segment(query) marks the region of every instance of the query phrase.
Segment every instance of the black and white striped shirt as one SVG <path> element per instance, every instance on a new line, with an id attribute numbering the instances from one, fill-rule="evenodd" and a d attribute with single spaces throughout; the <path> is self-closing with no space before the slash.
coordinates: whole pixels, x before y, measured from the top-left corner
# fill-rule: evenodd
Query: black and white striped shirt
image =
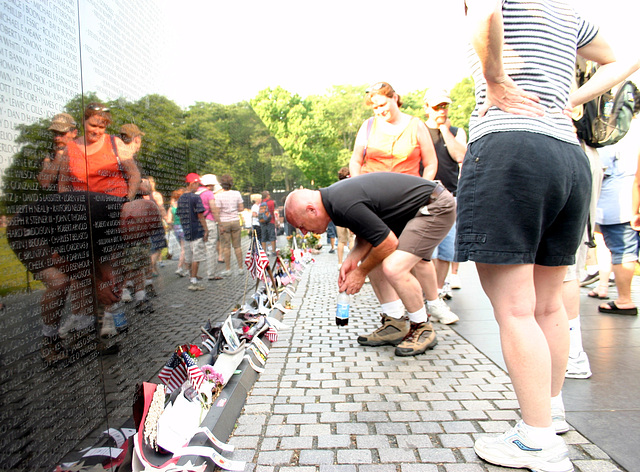
<path id="1" fill-rule="evenodd" d="M 490 108 L 483 118 L 478 118 L 477 107 L 484 102 L 486 95 L 486 85 L 478 56 L 471 47 L 469 57 L 476 90 L 476 107 L 470 119 L 470 143 L 489 133 L 504 131 L 525 131 L 548 135 L 566 142 L 577 143 L 576 135 L 570 118 L 562 113 L 567 103 L 575 68 L 576 50 L 592 41 L 598 31 L 597 27 L 580 18 L 573 8 L 562 1 L 550 0 L 503 0 L 502 6 L 505 43 L 503 49 L 504 70 L 520 87 L 539 96 L 546 109 L 545 115 L 541 117 L 529 117 L 510 114 L 495 107 Z"/>

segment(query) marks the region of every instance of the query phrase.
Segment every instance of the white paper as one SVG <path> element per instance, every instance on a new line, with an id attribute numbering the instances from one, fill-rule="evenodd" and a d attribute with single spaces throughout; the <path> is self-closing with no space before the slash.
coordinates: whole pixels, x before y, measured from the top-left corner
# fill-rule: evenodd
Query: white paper
<path id="1" fill-rule="evenodd" d="M 240 346 L 240 341 L 233 327 L 232 319 L 230 315 L 223 324 L 222 328 L 222 332 L 227 342 L 232 349 L 235 350 Z"/>
<path id="2" fill-rule="evenodd" d="M 203 411 L 201 402 L 195 401 L 191 402 L 181 393 L 176 399 L 173 404 L 169 403 L 165 408 L 158 421 L 157 445 L 175 454 L 175 453 L 188 444 L 189 440 L 193 437 L 200 425 L 200 418 L 207 413 Z"/>

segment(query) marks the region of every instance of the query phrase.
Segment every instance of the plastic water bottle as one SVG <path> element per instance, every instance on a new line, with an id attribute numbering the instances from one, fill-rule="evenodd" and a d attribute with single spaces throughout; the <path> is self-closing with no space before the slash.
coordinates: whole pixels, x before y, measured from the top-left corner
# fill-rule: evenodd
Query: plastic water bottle
<path id="1" fill-rule="evenodd" d="M 336 325 L 343 326 L 348 325 L 349 318 L 350 300 L 350 296 L 345 292 L 340 292 L 337 299 L 336 321 Z"/>
<path id="2" fill-rule="evenodd" d="M 109 312 L 113 315 L 113 320 L 117 331 L 120 332 L 126 331 L 128 327 L 128 323 L 125 312 L 125 305 L 119 302 L 107 308 Z"/>

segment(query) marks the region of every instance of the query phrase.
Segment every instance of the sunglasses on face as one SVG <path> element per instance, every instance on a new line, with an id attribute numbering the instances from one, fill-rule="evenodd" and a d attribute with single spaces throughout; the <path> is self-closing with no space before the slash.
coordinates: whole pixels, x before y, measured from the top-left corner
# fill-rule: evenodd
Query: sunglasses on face
<path id="1" fill-rule="evenodd" d="M 437 111 L 444 110 L 448 109 L 449 105 L 448 103 L 442 103 L 432 107 L 433 110 Z"/>
<path id="2" fill-rule="evenodd" d="M 369 93 L 377 91 L 384 87 L 387 87 L 392 88 L 391 86 L 384 82 L 380 82 L 371 86 L 365 90 L 365 93 Z"/>
<path id="3" fill-rule="evenodd" d="M 88 105 L 88 109 L 100 112 L 109 112 L 110 110 L 111 109 L 105 106 L 94 105 L 90 105 L 89 107 Z"/>

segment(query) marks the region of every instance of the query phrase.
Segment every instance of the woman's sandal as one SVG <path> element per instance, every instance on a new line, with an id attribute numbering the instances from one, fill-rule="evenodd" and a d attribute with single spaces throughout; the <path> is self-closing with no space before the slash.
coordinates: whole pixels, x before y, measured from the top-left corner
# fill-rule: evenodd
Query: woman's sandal
<path id="1" fill-rule="evenodd" d="M 625 315 L 631 315 L 633 316 L 638 314 L 637 307 L 629 308 L 620 308 L 616 305 L 615 301 L 610 301 L 603 306 L 599 306 L 598 310 L 602 313 L 618 314 Z"/>
<path id="2" fill-rule="evenodd" d="M 597 289 L 590 291 L 587 295 L 588 297 L 602 299 L 609 299 L 609 297 L 607 294 L 603 295 L 599 292 L 598 293 Z"/>

